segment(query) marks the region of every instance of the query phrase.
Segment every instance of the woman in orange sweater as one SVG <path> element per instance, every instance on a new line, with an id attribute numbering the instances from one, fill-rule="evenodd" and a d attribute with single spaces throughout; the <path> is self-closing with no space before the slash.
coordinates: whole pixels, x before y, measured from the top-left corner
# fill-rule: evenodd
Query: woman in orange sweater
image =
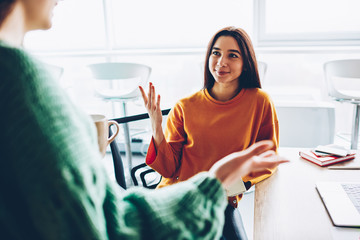
<path id="1" fill-rule="evenodd" d="M 151 119 L 153 132 L 153 137 L 147 154 L 146 163 L 162 175 L 163 177 L 158 187 L 162 187 L 186 180 L 199 172 L 208 170 L 217 160 L 232 152 L 244 150 L 256 142 L 263 140 L 273 140 L 275 152 L 278 145 L 279 126 L 274 106 L 270 98 L 261 88 L 255 54 L 250 38 L 241 28 L 227 27 L 217 32 L 209 42 L 206 56 L 204 88 L 198 92 L 177 102 L 169 114 L 164 135 L 162 128 L 162 118 L 160 106 L 160 95 L 156 96 L 154 87 L 150 82 L 148 94 L 140 87 L 143 99 Z M 268 169 L 262 172 L 252 173 L 242 177 L 247 188 L 271 175 L 275 169 Z M 235 208 L 242 195 L 229 197 L 230 211 Z"/>

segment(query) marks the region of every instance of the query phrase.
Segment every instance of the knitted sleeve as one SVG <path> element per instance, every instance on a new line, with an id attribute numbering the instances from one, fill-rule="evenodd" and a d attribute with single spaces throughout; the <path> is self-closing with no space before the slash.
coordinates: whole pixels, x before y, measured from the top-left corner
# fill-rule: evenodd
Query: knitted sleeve
<path id="1" fill-rule="evenodd" d="M 209 176 L 208 173 L 202 172 L 191 178 L 187 181 L 172 185 L 162 189 L 154 190 L 139 188 L 130 189 L 124 198 L 122 202 L 114 202 L 114 199 L 109 198 L 107 207 L 113 205 L 118 207 L 112 207 L 112 211 L 108 211 L 111 217 L 107 217 L 108 223 L 121 220 L 118 229 L 114 229 L 109 236 L 113 239 L 207 239 L 211 240 L 220 238 L 222 232 L 224 221 L 224 213 L 226 205 L 226 198 L 225 193 L 219 181 Z"/>

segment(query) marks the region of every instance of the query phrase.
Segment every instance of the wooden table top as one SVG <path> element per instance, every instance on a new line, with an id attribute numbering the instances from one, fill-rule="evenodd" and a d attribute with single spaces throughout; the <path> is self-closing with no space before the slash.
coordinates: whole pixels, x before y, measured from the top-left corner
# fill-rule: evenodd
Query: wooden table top
<path id="1" fill-rule="evenodd" d="M 257 184 L 255 191 L 254 240 L 275 239 L 273 240 L 302 239 L 306 240 L 311 239 L 360 239 L 360 228 L 347 228 L 335 227 L 332 223 L 330 218 L 315 187 L 316 181 L 355 181 L 360 182 L 360 170 L 331 170 L 326 167 L 320 167 L 299 157 L 299 148 L 279 148 L 279 154 L 288 158 L 291 162 L 279 166 L 277 171 L 269 178 Z M 356 159 L 336 165 L 360 166 L 360 158 L 358 153 Z"/>

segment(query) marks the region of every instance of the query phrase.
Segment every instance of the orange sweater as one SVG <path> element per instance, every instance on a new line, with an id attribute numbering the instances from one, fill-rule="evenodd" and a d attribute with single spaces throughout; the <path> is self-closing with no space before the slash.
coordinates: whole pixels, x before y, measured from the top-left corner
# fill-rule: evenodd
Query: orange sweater
<path id="1" fill-rule="evenodd" d="M 279 131 L 278 122 L 274 106 L 269 96 L 263 90 L 256 88 L 250 89 L 242 89 L 238 95 L 229 101 L 225 102 L 218 101 L 211 97 L 207 90 L 202 90 L 190 96 L 179 101 L 170 112 L 168 116 L 165 132 L 165 137 L 166 141 L 162 141 L 157 150 L 152 140 L 149 148 L 146 160 L 147 164 L 163 176 L 158 188 L 162 187 L 186 180 L 200 172 L 209 170 L 214 163 L 225 156 L 233 152 L 243 150 L 258 141 L 268 139 L 272 140 L 275 144 L 274 150 L 277 150 Z M 244 182 L 250 181 L 254 184 L 266 178 L 272 174 L 273 169 L 269 169 L 263 172 L 253 173 L 243 177 Z M 241 199 L 241 194 L 237 197 L 229 198 L 230 203 L 236 207 L 237 201 Z"/>

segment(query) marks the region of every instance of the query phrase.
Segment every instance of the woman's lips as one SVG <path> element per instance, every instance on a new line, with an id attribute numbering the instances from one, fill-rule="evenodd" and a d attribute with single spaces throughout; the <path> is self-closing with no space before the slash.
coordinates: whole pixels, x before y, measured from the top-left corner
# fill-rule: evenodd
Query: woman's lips
<path id="1" fill-rule="evenodd" d="M 217 71 L 217 73 L 219 76 L 223 76 L 229 73 L 230 72 L 222 71 Z"/>

